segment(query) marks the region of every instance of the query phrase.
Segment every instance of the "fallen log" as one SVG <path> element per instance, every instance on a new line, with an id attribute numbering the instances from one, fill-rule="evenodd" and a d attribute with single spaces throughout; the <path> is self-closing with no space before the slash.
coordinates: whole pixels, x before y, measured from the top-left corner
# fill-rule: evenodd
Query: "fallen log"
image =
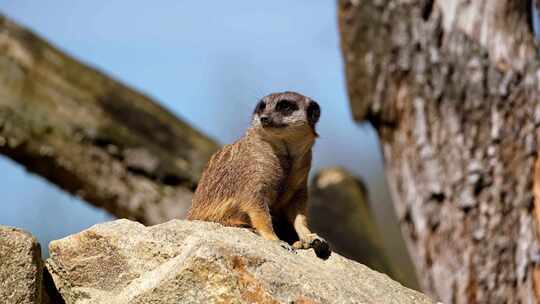
<path id="1" fill-rule="evenodd" d="M 44 177 L 61 188 L 98 207 L 102 207 L 117 217 L 129 218 L 148 224 L 160 223 L 172 218 L 182 217 L 190 204 L 192 192 L 195 188 L 203 167 L 211 155 L 219 147 L 215 142 L 176 117 L 151 99 L 70 57 L 29 31 L 0 15 L 0 153 L 23 165 L 30 171 Z"/>

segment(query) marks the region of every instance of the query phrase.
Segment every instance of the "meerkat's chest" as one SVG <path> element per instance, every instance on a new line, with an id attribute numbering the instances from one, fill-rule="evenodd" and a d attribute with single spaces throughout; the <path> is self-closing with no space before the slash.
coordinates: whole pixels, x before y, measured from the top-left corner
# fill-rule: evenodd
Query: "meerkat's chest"
<path id="1" fill-rule="evenodd" d="M 284 206 L 289 205 L 294 195 L 300 188 L 304 186 L 307 176 L 307 171 L 297 162 L 290 162 L 281 168 L 280 178 L 277 182 L 275 201 L 273 204 L 273 208 L 280 208 Z"/>
<path id="2" fill-rule="evenodd" d="M 285 146 L 273 146 L 266 149 L 259 149 L 253 158 L 257 160 L 258 174 L 264 182 L 264 188 L 271 191 L 264 191 L 271 194 L 271 209 L 278 208 L 288 205 L 294 195 L 301 187 L 305 187 L 307 175 L 308 174 L 311 161 L 311 153 L 302 153 L 300 157 L 294 157 L 294 151 Z"/>

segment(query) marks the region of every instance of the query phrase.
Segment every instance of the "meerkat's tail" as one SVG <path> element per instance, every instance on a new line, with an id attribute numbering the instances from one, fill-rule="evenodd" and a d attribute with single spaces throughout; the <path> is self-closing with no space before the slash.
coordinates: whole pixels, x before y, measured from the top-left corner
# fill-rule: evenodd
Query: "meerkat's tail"
<path id="1" fill-rule="evenodd" d="M 227 214 L 220 214 L 212 212 L 199 212 L 202 210 L 198 210 L 190 209 L 186 218 L 188 220 L 196 220 L 212 222 L 218 223 L 222 225 L 231 227 L 248 228 L 253 228 L 251 222 L 247 216 L 240 213 L 235 213 L 235 214 L 227 212 Z M 208 211 L 207 209 L 202 211 Z"/>

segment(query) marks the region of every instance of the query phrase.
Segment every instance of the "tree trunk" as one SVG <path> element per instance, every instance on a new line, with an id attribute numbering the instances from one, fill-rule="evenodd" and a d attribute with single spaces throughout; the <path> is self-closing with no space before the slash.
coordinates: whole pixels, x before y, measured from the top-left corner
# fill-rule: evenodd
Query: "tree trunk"
<path id="1" fill-rule="evenodd" d="M 339 4 L 339 21 L 349 94 L 354 117 L 359 121 L 369 120 L 378 131 L 384 155 L 387 176 L 396 210 L 423 289 L 446 303 L 535 303 L 540 301 L 540 254 L 533 192 L 534 176 L 540 120 L 539 85 L 540 72 L 535 41 L 531 31 L 530 6 L 526 1 L 508 0 L 364 0 L 341 0 Z"/>
<path id="2" fill-rule="evenodd" d="M 118 217 L 131 218 L 147 224 L 159 223 L 172 218 L 182 217 L 191 202 L 191 196 L 203 167 L 211 155 L 218 147 L 214 142 L 178 119 L 148 98 L 67 56 L 30 32 L 0 16 L 0 152 L 25 166 L 29 170 L 42 176 L 66 190 L 97 206 L 102 207 Z"/>

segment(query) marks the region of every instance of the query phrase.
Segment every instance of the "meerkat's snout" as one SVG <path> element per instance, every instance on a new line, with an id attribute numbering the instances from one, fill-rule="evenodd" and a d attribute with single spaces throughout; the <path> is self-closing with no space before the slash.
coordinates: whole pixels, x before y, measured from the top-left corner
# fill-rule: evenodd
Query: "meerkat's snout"
<path id="1" fill-rule="evenodd" d="M 271 126 L 271 120 L 269 116 L 260 116 L 260 119 L 259 117 L 262 126 L 264 127 L 268 127 Z"/>

